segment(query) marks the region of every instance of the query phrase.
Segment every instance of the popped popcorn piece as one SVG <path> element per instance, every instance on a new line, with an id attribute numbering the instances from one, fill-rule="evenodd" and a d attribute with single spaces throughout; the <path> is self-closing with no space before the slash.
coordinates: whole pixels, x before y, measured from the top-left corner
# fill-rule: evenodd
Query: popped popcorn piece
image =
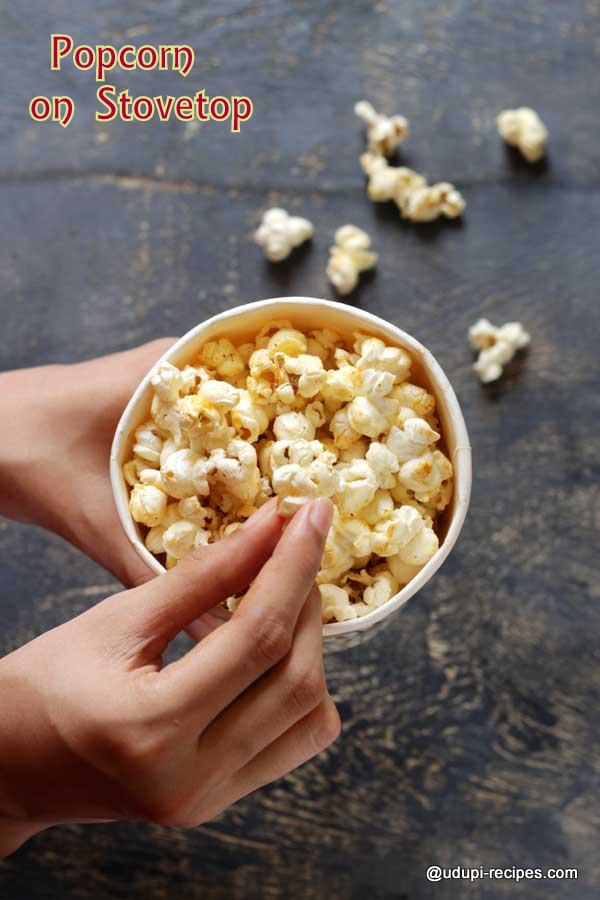
<path id="1" fill-rule="evenodd" d="M 250 501 L 254 499 L 259 489 L 260 483 L 260 473 L 257 463 L 257 454 L 255 448 L 249 443 L 240 439 L 235 439 L 230 442 L 225 450 L 217 449 L 211 455 L 211 462 L 217 477 L 224 483 L 228 492 L 235 498 L 246 501 Z"/>
<path id="2" fill-rule="evenodd" d="M 466 204 L 460 192 L 449 182 L 440 182 L 430 185 L 424 177 L 410 168 L 390 166 L 384 158 L 371 153 L 365 153 L 360 157 L 361 166 L 368 178 L 367 193 L 370 199 L 376 202 L 394 201 L 404 219 L 416 222 L 430 222 L 441 216 L 452 219 L 461 215 L 465 208 Z"/>
<path id="3" fill-rule="evenodd" d="M 240 398 L 240 391 L 225 381 L 210 379 L 201 384 L 198 394 L 218 409 L 229 410 L 236 406 L 239 402 Z"/>
<path id="4" fill-rule="evenodd" d="M 510 322 L 500 327 L 494 327 L 489 320 L 482 318 L 469 328 L 469 339 L 473 349 L 479 350 L 478 358 L 473 367 L 483 383 L 489 383 L 501 377 L 504 365 L 512 359 L 516 352 L 527 346 L 530 342 L 530 336 L 519 322 Z"/>
<path id="5" fill-rule="evenodd" d="M 497 117 L 497 125 L 500 135 L 509 145 L 517 147 L 527 161 L 533 163 L 538 161 L 544 156 L 548 137 L 548 130 L 536 111 L 527 107 L 503 110 Z"/>
<path id="6" fill-rule="evenodd" d="M 240 398 L 238 403 L 231 413 L 231 418 L 232 424 L 237 430 L 241 438 L 251 443 L 255 443 L 259 437 L 269 426 L 269 418 L 267 410 L 259 404 L 254 402 L 249 391 L 245 390 L 239 390 Z"/>
<path id="7" fill-rule="evenodd" d="M 319 588 L 323 605 L 323 618 L 325 622 L 332 620 L 339 621 L 344 621 L 356 618 L 357 613 L 350 601 L 348 593 L 342 588 L 334 584 L 320 584 Z"/>
<path id="8" fill-rule="evenodd" d="M 381 557 L 395 556 L 425 527 L 422 517 L 413 507 L 406 505 L 392 510 L 374 526 L 372 538 L 372 548 Z"/>
<path id="9" fill-rule="evenodd" d="M 315 436 L 315 426 L 306 416 L 299 412 L 289 412 L 276 417 L 273 424 L 273 431 L 277 440 L 296 440 L 303 439 L 311 441 Z"/>
<path id="10" fill-rule="evenodd" d="M 398 555 L 386 558 L 388 568 L 399 586 L 403 586 L 409 583 L 421 569 L 422 565 L 408 565 Z"/>
<path id="11" fill-rule="evenodd" d="M 154 390 L 159 399 L 169 403 L 177 399 L 180 390 L 182 386 L 182 376 L 181 372 L 178 368 L 167 362 L 161 362 L 156 366 L 151 378 L 151 383 Z"/>
<path id="12" fill-rule="evenodd" d="M 176 560 L 182 559 L 190 555 L 194 549 L 207 544 L 209 539 L 209 533 L 193 522 L 188 520 L 180 519 L 169 526 L 164 532 L 162 539 L 162 544 L 165 552 L 171 557 Z"/>
<path id="13" fill-rule="evenodd" d="M 234 346 L 230 340 L 223 338 L 216 341 L 207 342 L 203 347 L 200 353 L 199 358 L 200 363 L 210 369 L 213 369 L 216 373 L 224 378 L 233 378 L 243 373 L 245 369 L 245 364 Z"/>
<path id="14" fill-rule="evenodd" d="M 409 460 L 400 467 L 398 478 L 403 485 L 414 493 L 416 499 L 426 503 L 438 494 L 444 481 L 452 476 L 452 466 L 450 462 L 441 451 L 435 450 L 431 452 L 426 452 L 417 458 Z"/>
<path id="15" fill-rule="evenodd" d="M 409 122 L 404 116 L 396 115 L 389 117 L 376 112 L 372 105 L 367 101 L 362 100 L 356 103 L 354 107 L 354 112 L 367 126 L 368 148 L 373 152 L 385 156 L 391 155 L 399 144 L 406 138 L 409 132 Z"/>
<path id="16" fill-rule="evenodd" d="M 399 469 L 398 459 L 384 443 L 372 442 L 366 454 L 366 459 L 377 480 L 378 487 L 386 489 L 393 488 L 396 482 L 395 475 Z"/>
<path id="17" fill-rule="evenodd" d="M 433 529 L 426 527 L 420 530 L 414 537 L 414 538 L 400 549 L 398 554 L 401 561 L 408 565 L 421 567 L 427 563 L 437 551 L 439 547 L 439 540 Z"/>
<path id="18" fill-rule="evenodd" d="M 397 400 L 402 407 L 407 407 L 414 411 L 418 417 L 425 418 L 433 412 L 435 408 L 435 397 L 423 388 L 408 381 L 394 387 L 389 396 Z"/>
<path id="19" fill-rule="evenodd" d="M 366 460 L 357 459 L 347 465 L 338 466 L 339 482 L 339 489 L 336 495 L 336 502 L 341 512 L 348 515 L 357 513 L 373 499 L 378 486 L 376 475 Z"/>
<path id="20" fill-rule="evenodd" d="M 268 259 L 273 262 L 281 261 L 287 258 L 293 249 L 312 237 L 314 232 L 312 224 L 305 218 L 289 215 L 286 210 L 274 207 L 264 213 L 260 225 L 254 234 L 254 239 L 261 248 Z"/>
<path id="21" fill-rule="evenodd" d="M 196 495 L 205 496 L 209 495 L 208 475 L 212 473 L 214 467 L 210 459 L 205 459 L 190 448 L 175 451 L 162 463 L 160 472 L 165 489 L 173 498 L 182 499 Z"/>
<path id="22" fill-rule="evenodd" d="M 152 465 L 158 465 L 160 461 L 160 455 L 163 444 L 163 439 L 159 432 L 159 430 L 154 422 L 149 422 L 139 427 L 135 433 L 135 442 L 133 448 L 133 452 L 136 457 L 143 460 Z"/>
<path id="23" fill-rule="evenodd" d="M 347 449 L 360 439 L 360 433 L 351 426 L 348 414 L 348 407 L 344 407 L 336 412 L 332 417 L 329 424 L 330 430 L 333 436 L 335 446 L 341 449 Z"/>
<path id="24" fill-rule="evenodd" d="M 344 295 L 349 293 L 356 287 L 360 273 L 376 266 L 378 255 L 370 250 L 371 240 L 367 233 L 355 226 L 348 224 L 338 229 L 335 234 L 335 244 L 331 247 L 329 263 L 327 269 L 327 276 L 339 294 Z"/>
<path id="25" fill-rule="evenodd" d="M 305 333 L 289 321 L 270 322 L 253 338 L 237 346 L 225 337 L 206 342 L 194 361 L 180 369 L 160 363 L 152 374 L 154 391 L 149 420 L 138 427 L 122 472 L 130 490 L 131 517 L 147 528 L 145 546 L 171 568 L 198 547 L 231 534 L 275 492 L 281 513 L 291 515 L 311 497 L 330 496 L 334 504 L 334 514 L 317 580 L 322 587 L 324 621 L 341 621 L 362 616 L 389 600 L 437 551 L 435 520 L 452 498 L 452 465 L 438 448 L 440 429 L 435 413 L 435 397 L 422 386 L 409 382 L 412 363 L 410 353 L 369 334 L 341 335 L 326 328 Z M 477 337 L 486 351 L 496 345 L 496 331 L 488 324 Z M 360 234 L 356 249 L 369 255 L 368 246 Z M 231 598 L 230 607 L 236 606 L 240 598 Z"/>
<path id="26" fill-rule="evenodd" d="M 374 578 L 371 584 L 366 587 L 363 594 L 363 599 L 367 606 L 377 608 L 386 603 L 398 590 L 398 583 L 391 572 L 385 570 L 378 573 Z"/>
<path id="27" fill-rule="evenodd" d="M 158 525 L 163 517 L 167 506 L 167 496 L 164 491 L 152 485 L 140 484 L 136 484 L 133 488 L 130 498 L 129 506 L 133 519 L 137 522 L 145 525 L 151 527 Z"/>
<path id="28" fill-rule="evenodd" d="M 288 356 L 295 357 L 306 353 L 307 349 L 307 341 L 304 335 L 299 330 L 288 328 L 290 329 L 280 329 L 270 338 L 267 347 L 268 353 L 274 358 L 275 353 L 282 353 Z"/>
<path id="29" fill-rule="evenodd" d="M 169 503 L 160 524 L 149 528 L 148 532 L 145 539 L 145 545 L 149 551 L 156 555 L 165 553 L 162 540 L 164 534 L 168 527 L 181 518 L 177 503 Z"/>
<path id="30" fill-rule="evenodd" d="M 387 430 L 388 424 L 385 417 L 375 404 L 366 397 L 359 396 L 354 398 L 348 406 L 347 411 L 348 421 L 352 429 L 359 434 L 365 435 L 374 439 Z"/>
<path id="31" fill-rule="evenodd" d="M 426 451 L 430 444 L 435 443 L 440 437 L 439 433 L 433 430 L 424 419 L 417 417 L 412 417 L 404 419 L 402 429 L 392 425 L 386 440 L 386 446 L 398 462 L 403 462 L 419 456 Z"/>

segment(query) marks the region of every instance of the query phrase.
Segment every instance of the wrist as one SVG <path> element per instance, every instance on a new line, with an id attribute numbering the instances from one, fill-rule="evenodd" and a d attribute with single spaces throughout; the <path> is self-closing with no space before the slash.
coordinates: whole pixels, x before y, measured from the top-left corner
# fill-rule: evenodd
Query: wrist
<path id="1" fill-rule="evenodd" d="M 55 387 L 56 373 L 64 367 L 49 366 L 44 368 L 28 369 L 0 373 L 0 409 L 4 420 L 11 422 L 11 428 L 6 431 L 0 444 L 0 514 L 17 520 L 49 527 L 47 522 L 48 512 L 45 500 L 47 489 L 52 480 L 52 473 L 48 471 L 49 465 L 56 462 L 52 444 L 52 419 L 56 419 L 62 399 L 61 394 Z"/>

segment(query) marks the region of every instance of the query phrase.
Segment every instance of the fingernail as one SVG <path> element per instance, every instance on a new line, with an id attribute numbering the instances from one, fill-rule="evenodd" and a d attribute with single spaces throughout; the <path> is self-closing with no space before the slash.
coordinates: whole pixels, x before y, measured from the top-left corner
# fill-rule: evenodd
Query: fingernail
<path id="1" fill-rule="evenodd" d="M 312 503 L 310 509 L 309 516 L 311 523 L 322 536 L 326 536 L 329 530 L 331 524 L 333 511 L 333 505 L 330 499 L 326 498 L 321 498 Z"/>

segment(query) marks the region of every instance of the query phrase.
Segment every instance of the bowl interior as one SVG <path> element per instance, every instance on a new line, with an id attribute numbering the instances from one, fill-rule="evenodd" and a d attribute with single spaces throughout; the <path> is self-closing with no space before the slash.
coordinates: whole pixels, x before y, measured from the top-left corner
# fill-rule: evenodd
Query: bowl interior
<path id="1" fill-rule="evenodd" d="M 441 445 L 454 464 L 454 490 L 451 502 L 436 524 L 441 543 L 439 550 L 414 579 L 383 606 L 361 618 L 346 622 L 324 625 L 324 636 L 340 637 L 370 628 L 400 607 L 430 578 L 446 557 L 457 538 L 463 523 L 469 501 L 471 482 L 471 455 L 465 424 L 454 392 L 445 374 L 431 353 L 416 340 L 395 326 L 368 313 L 333 302 L 308 298 L 285 298 L 254 303 L 219 314 L 194 328 L 169 349 L 162 359 L 181 366 L 191 361 L 206 341 L 225 336 L 237 344 L 252 339 L 260 329 L 273 320 L 289 319 L 295 327 L 305 331 L 328 327 L 345 335 L 358 331 L 380 337 L 388 343 L 403 347 L 410 352 L 413 362 L 410 380 L 428 389 L 436 397 L 437 413 L 440 419 L 443 439 Z M 155 573 L 164 572 L 164 566 L 145 548 L 143 531 L 132 519 L 128 508 L 129 490 L 122 473 L 122 466 L 130 458 L 135 430 L 148 418 L 153 393 L 148 372 L 135 392 L 118 425 L 111 453 L 111 479 L 119 516 L 126 532 L 139 555 Z"/>

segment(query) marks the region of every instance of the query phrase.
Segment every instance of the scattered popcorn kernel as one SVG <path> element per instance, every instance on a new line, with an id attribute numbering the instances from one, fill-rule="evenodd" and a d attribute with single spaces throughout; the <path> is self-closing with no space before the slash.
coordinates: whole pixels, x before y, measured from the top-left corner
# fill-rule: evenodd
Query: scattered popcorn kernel
<path id="1" fill-rule="evenodd" d="M 339 294 L 344 295 L 349 293 L 356 287 L 360 273 L 375 267 L 378 258 L 377 254 L 370 250 L 371 241 L 367 233 L 353 225 L 344 225 L 335 232 L 335 244 L 330 250 L 330 257 L 327 269 L 327 276 Z"/>
<path id="2" fill-rule="evenodd" d="M 360 101 L 355 104 L 354 112 L 367 126 L 367 134 L 369 150 L 383 156 L 390 156 L 399 144 L 406 138 L 409 132 L 409 122 L 404 116 L 396 115 L 389 117 L 376 112 L 372 105 L 366 101 Z"/>
<path id="3" fill-rule="evenodd" d="M 306 219 L 301 217 L 291 216 L 282 208 L 271 208 L 264 213 L 260 225 L 254 234 L 254 240 L 262 249 L 266 257 L 273 262 L 281 261 L 287 258 L 293 249 L 312 237 L 314 232 L 312 224 Z"/>
<path id="4" fill-rule="evenodd" d="M 370 153 L 365 153 L 360 158 L 361 166 L 368 178 L 367 191 L 369 198 L 375 202 L 393 201 L 397 206 L 403 218 L 416 222 L 431 222 L 442 215 L 451 219 L 461 215 L 466 205 L 461 193 L 451 184 L 443 181 L 430 186 L 423 176 L 409 168 L 391 166 L 383 157 Z"/>
<path id="5" fill-rule="evenodd" d="M 229 536 L 275 493 L 281 514 L 291 516 L 310 498 L 331 497 L 335 509 L 317 581 L 321 588 L 324 621 L 343 621 L 363 616 L 387 602 L 436 553 L 439 543 L 434 530 L 436 518 L 452 499 L 452 464 L 438 448 L 441 437 L 433 394 L 409 380 L 412 364 L 411 354 L 369 334 L 342 335 L 324 328 L 305 333 L 289 321 L 271 322 L 238 347 L 225 337 L 204 343 L 195 361 L 179 369 L 162 363 L 153 371 L 153 395 L 149 419 L 136 430 L 129 459 L 123 465 L 123 475 L 129 487 L 132 518 L 146 528 L 145 545 L 170 568 L 205 544 Z M 504 341 L 514 338 L 514 324 L 497 330 L 489 323 L 478 324 L 471 339 L 483 353 L 496 349 L 501 331 Z M 355 241 L 350 226 L 349 245 L 363 253 L 370 253 L 366 235 Z M 228 607 L 235 608 L 240 599 L 232 597 Z"/>
<path id="6" fill-rule="evenodd" d="M 504 110 L 497 117 L 497 125 L 500 135 L 509 145 L 517 147 L 526 160 L 531 163 L 539 161 L 544 155 L 548 138 L 548 131 L 537 112 L 529 107 L 522 107 L 512 110 Z"/>
<path id="7" fill-rule="evenodd" d="M 493 326 L 489 320 L 482 318 L 475 323 L 469 330 L 469 339 L 473 349 L 479 350 L 479 356 L 473 367 L 482 382 L 489 383 L 501 377 L 504 365 L 512 359 L 516 352 L 527 346 L 530 342 L 530 336 L 519 322 L 511 322 L 499 327 Z"/>

